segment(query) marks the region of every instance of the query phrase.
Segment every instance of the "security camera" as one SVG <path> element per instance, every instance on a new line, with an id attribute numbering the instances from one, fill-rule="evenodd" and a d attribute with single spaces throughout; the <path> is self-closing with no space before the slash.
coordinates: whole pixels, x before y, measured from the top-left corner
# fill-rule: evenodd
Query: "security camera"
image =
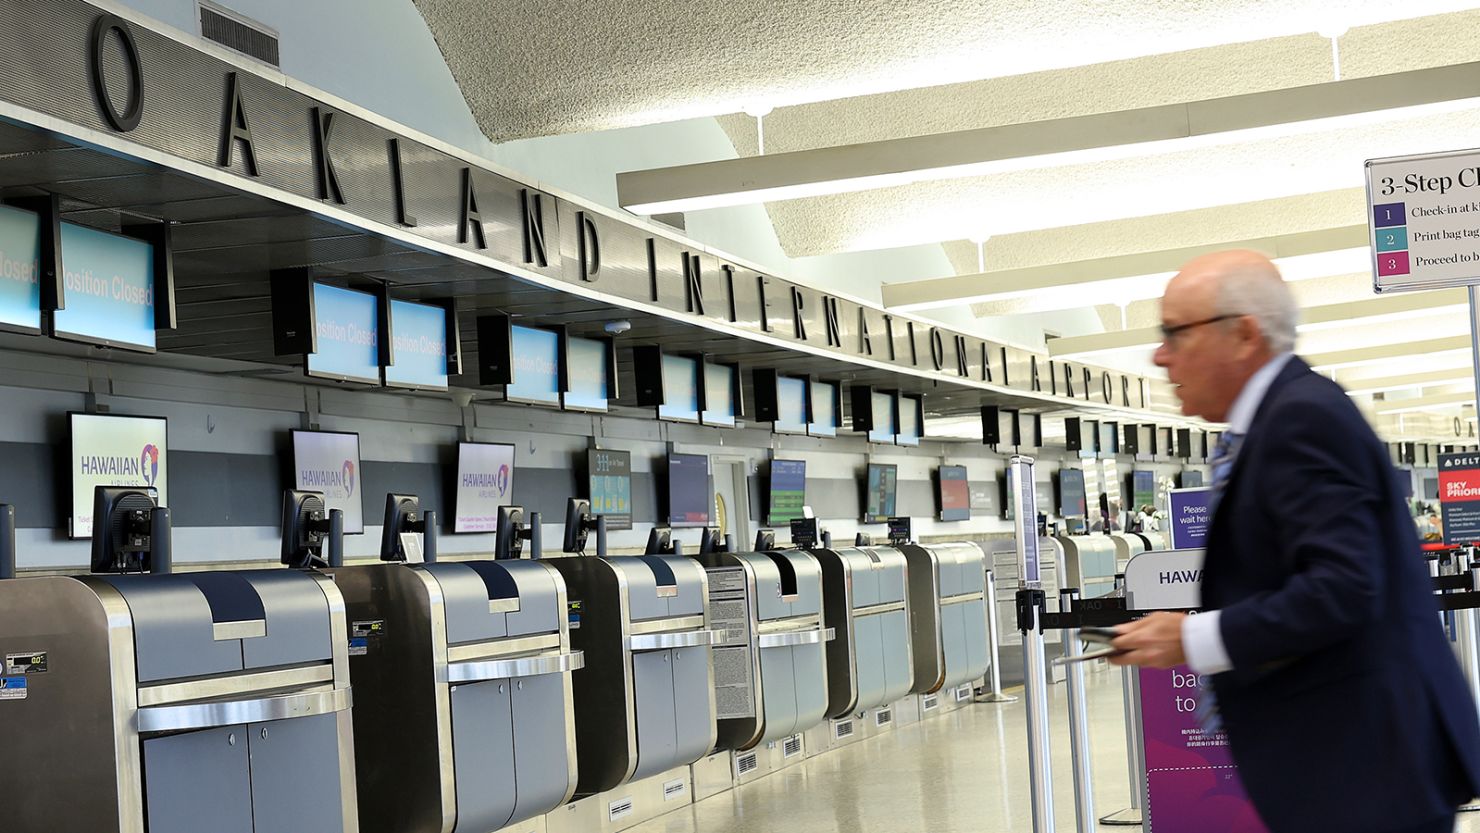
<path id="1" fill-rule="evenodd" d="M 604 325 L 604 331 L 613 336 L 620 335 L 629 331 L 632 326 L 629 320 L 622 319 L 608 322 Z"/>
<path id="2" fill-rule="evenodd" d="M 456 407 L 465 408 L 471 404 L 473 397 L 473 392 L 469 390 L 454 390 L 449 391 L 451 400 Z"/>

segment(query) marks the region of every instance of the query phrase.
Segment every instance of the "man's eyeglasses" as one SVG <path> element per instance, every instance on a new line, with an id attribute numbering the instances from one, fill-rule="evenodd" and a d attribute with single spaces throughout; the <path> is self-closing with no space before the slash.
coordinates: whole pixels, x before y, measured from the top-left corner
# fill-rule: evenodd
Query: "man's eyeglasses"
<path id="1" fill-rule="evenodd" d="M 1169 343 L 1173 341 L 1176 336 L 1189 330 L 1206 325 L 1236 318 L 1243 317 L 1242 313 L 1237 314 L 1225 314 L 1193 322 L 1177 325 L 1168 325 L 1164 323 L 1159 326 L 1164 342 Z"/>

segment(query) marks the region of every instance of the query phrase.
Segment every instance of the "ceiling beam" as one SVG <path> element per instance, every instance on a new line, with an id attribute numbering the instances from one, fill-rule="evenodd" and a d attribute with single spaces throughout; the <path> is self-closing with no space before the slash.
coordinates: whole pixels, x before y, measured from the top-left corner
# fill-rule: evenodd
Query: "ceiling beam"
<path id="1" fill-rule="evenodd" d="M 1306 355 L 1304 359 L 1314 368 L 1322 370 L 1399 358 L 1412 357 L 1418 358 L 1425 354 L 1449 351 L 1465 350 L 1471 347 L 1470 335 L 1448 337 L 1395 343 Z"/>
<path id="2" fill-rule="evenodd" d="M 1347 378 L 1345 374 L 1337 373 L 1337 380 L 1348 393 L 1354 395 L 1368 394 L 1409 388 L 1451 384 L 1473 383 L 1473 369 L 1466 367 L 1373 378 Z"/>
<path id="3" fill-rule="evenodd" d="M 1087 291 L 1121 302 L 1158 298 L 1171 276 L 1193 257 L 1227 249 L 1250 249 L 1267 254 L 1287 267 L 1287 278 L 1294 279 L 1344 273 L 1327 271 L 1322 275 L 1308 273 L 1322 270 L 1321 261 L 1333 261 L 1329 268 L 1357 271 L 1370 268 L 1370 241 L 1367 225 L 1351 225 L 1262 237 L 1037 266 L 882 285 L 881 290 L 884 305 L 902 311 L 916 311 L 988 301 L 1040 296 L 1045 309 L 1077 308 L 1098 303 Z M 1291 258 L 1320 258 L 1296 264 Z"/>
<path id="4" fill-rule="evenodd" d="M 1247 133 L 1251 139 L 1327 128 L 1328 121 L 1405 108 L 1472 99 L 1480 88 L 1480 61 L 1290 88 L 1119 111 L 623 173 L 617 175 L 619 205 L 637 214 L 647 215 L 768 202 L 881 188 L 921 181 L 981 175 L 1149 155 L 1235 141 Z"/>
<path id="5" fill-rule="evenodd" d="M 1373 323 L 1371 319 L 1407 317 L 1414 314 L 1426 314 L 1445 309 L 1462 309 L 1466 303 L 1466 291 L 1460 288 L 1427 292 L 1402 293 L 1334 304 L 1307 307 L 1301 310 L 1299 330 L 1323 329 L 1348 324 L 1355 326 Z M 1155 347 L 1163 340 L 1159 327 L 1145 327 L 1105 333 L 1049 339 L 1047 345 L 1050 357 L 1068 359 L 1114 350 Z"/>
<path id="6" fill-rule="evenodd" d="M 1374 411 L 1379 414 L 1392 414 L 1416 411 L 1447 410 L 1469 406 L 1473 408 L 1476 395 L 1472 392 L 1463 392 L 1432 395 L 1374 403 Z"/>

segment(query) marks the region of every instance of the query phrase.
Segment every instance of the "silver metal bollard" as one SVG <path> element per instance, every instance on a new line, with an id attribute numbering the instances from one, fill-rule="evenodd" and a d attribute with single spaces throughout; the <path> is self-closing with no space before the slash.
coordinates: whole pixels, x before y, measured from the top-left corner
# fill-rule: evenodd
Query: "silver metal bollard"
<path id="1" fill-rule="evenodd" d="M 1030 785 L 1033 833 L 1055 833 L 1054 816 L 1047 693 L 1048 683 L 1048 670 L 1040 616 L 1043 612 L 1041 605 L 1033 605 L 1028 630 L 1021 632 L 1024 652 L 1024 695 L 1026 699 Z"/>
<path id="2" fill-rule="evenodd" d="M 1092 782 L 1090 742 L 1086 698 L 1084 662 L 1073 662 L 1068 664 L 1066 673 L 1072 770 L 1075 799 L 1077 833 L 1092 833 L 1095 829 Z M 1072 658 L 1084 652 L 1076 629 L 1065 631 L 1063 635 L 1065 656 Z M 1060 590 L 1060 612 L 1070 612 L 1079 596 L 1078 588 L 1065 588 Z"/>
<path id="3" fill-rule="evenodd" d="M 988 679 L 991 689 L 975 696 L 974 703 L 1005 703 L 1016 702 L 1018 698 L 1002 693 L 1000 666 L 1000 634 L 996 582 L 992 569 L 987 569 L 985 575 L 985 584 L 987 604 L 989 665 Z"/>
<path id="4" fill-rule="evenodd" d="M 1139 680 L 1137 670 L 1129 666 L 1121 667 L 1128 771 L 1130 783 L 1130 798 L 1129 807 L 1101 818 L 1100 823 L 1109 826 L 1143 826 L 1142 798 L 1145 794 L 1145 774 L 1143 760 L 1139 700 Z M 1124 595 L 1124 575 L 1116 575 L 1116 590 Z"/>

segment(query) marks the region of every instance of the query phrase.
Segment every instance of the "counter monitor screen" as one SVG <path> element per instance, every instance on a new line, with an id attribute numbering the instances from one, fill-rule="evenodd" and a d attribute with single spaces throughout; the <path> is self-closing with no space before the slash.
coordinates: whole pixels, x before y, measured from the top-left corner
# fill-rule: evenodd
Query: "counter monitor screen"
<path id="1" fill-rule="evenodd" d="M 964 466 L 940 466 L 938 473 L 938 480 L 940 511 L 940 520 L 945 521 L 960 521 L 969 520 L 971 516 L 971 502 L 967 471 Z"/>
<path id="2" fill-rule="evenodd" d="M 1155 472 L 1148 470 L 1134 470 L 1132 474 L 1132 509 L 1138 509 L 1143 506 L 1155 505 L 1156 499 L 1156 483 Z"/>
<path id="3" fill-rule="evenodd" d="M 1201 487 L 1205 484 L 1203 472 L 1195 470 L 1186 470 L 1181 473 L 1180 478 L 1180 487 L 1185 488 L 1192 488 Z"/>
<path id="4" fill-rule="evenodd" d="M 803 517 L 803 508 L 806 502 L 806 461 L 773 459 L 770 468 L 767 523 L 773 526 L 783 526 Z"/>
<path id="5" fill-rule="evenodd" d="M 607 530 L 627 530 L 632 528 L 632 492 L 631 459 L 629 452 L 616 450 L 594 449 L 587 452 L 590 513 L 606 517 Z"/>
<path id="6" fill-rule="evenodd" d="M 880 523 L 895 515 L 897 486 L 897 467 L 892 464 L 878 464 L 870 463 L 867 471 L 864 522 L 869 523 Z"/>
<path id="7" fill-rule="evenodd" d="M 705 526 L 709 525 L 711 505 L 709 459 L 706 455 L 671 453 L 668 457 L 668 516 L 670 527 L 688 527 Z"/>
<path id="8" fill-rule="evenodd" d="M 1085 476 L 1083 470 L 1071 468 L 1062 468 L 1059 474 L 1060 490 L 1060 514 L 1067 518 L 1071 517 L 1082 518 L 1087 517 L 1087 510 Z"/>

